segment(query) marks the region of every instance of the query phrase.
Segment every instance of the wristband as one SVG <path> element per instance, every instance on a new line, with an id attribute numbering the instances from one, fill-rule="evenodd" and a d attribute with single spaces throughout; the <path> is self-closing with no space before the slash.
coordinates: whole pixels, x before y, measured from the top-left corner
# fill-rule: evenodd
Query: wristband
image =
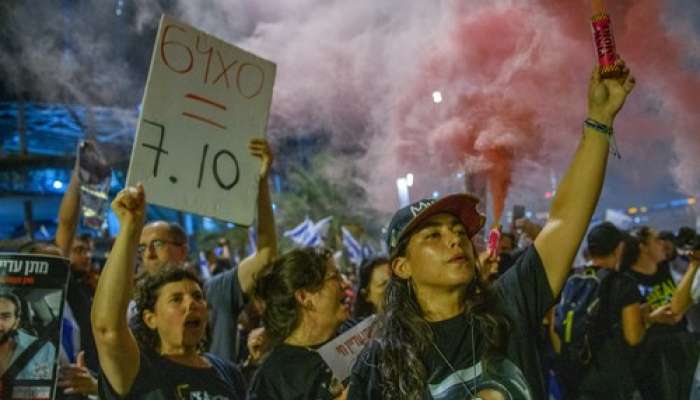
<path id="1" fill-rule="evenodd" d="M 611 145 L 611 153 L 615 158 L 621 159 L 621 156 L 618 150 L 614 135 L 613 127 L 599 122 L 591 118 L 587 118 L 584 122 L 584 126 L 593 130 L 597 132 L 602 133 L 606 135 Z"/>

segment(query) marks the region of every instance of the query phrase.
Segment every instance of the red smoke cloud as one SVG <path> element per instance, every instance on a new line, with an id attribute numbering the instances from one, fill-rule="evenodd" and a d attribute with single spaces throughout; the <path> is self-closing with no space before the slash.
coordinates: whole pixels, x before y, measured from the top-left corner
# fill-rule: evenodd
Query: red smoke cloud
<path id="1" fill-rule="evenodd" d="M 443 171 L 461 164 L 470 172 L 487 174 L 496 221 L 501 216 L 513 175 L 513 166 L 528 160 L 543 163 L 556 161 L 577 142 L 581 122 L 585 115 L 585 86 L 594 61 L 590 26 L 590 2 L 582 1 L 577 3 L 541 0 L 530 6 L 504 5 L 478 9 L 456 6 L 445 36 L 436 38 L 434 48 L 414 79 L 415 85 L 401 94 L 393 128 L 404 144 L 398 159 L 407 164 L 416 163 L 416 148 L 428 143 L 430 158 L 431 170 Z M 681 188 L 691 193 L 700 191 L 698 157 L 692 157 L 700 148 L 700 139 L 691 130 L 700 128 L 700 85 L 697 71 L 683 71 L 684 55 L 683 37 L 675 36 L 663 23 L 662 3 L 653 1 L 621 1 L 610 10 L 619 51 L 632 68 L 640 83 L 616 126 L 622 151 L 628 161 L 643 158 L 653 140 L 663 134 L 667 140 L 676 142 L 677 164 L 672 172 Z M 416 99 L 425 99 L 434 88 L 445 88 L 446 103 L 427 113 Z M 632 167 L 629 177 L 636 181 Z M 639 181 L 646 179 L 642 171 Z M 415 123 L 419 114 L 421 123 Z"/>
<path id="2" fill-rule="evenodd" d="M 518 195 L 518 202 L 529 192 L 550 190 L 548 170 L 562 171 L 578 142 L 585 113 L 587 81 L 595 60 L 590 29 L 591 0 L 513 0 L 432 2 L 395 0 L 320 1 L 316 0 L 236 2 L 220 1 L 205 9 L 180 1 L 184 19 L 278 63 L 271 125 L 280 136 L 319 128 L 332 135 L 333 143 L 360 143 L 368 152 L 362 160 L 374 206 L 395 210 L 395 179 L 411 171 L 416 177 L 412 197 L 429 195 L 446 176 L 464 168 L 472 172 L 488 174 L 495 205 L 495 214 L 500 214 L 506 196 Z M 618 50 L 637 76 L 638 86 L 616 122 L 617 142 L 624 159 L 614 162 L 639 190 L 670 171 L 681 190 L 693 195 L 700 192 L 700 141 L 695 130 L 700 129 L 700 72 L 689 68 L 688 58 L 700 56 L 697 33 L 689 37 L 690 28 L 677 24 L 692 22 L 666 15 L 671 0 L 608 0 Z M 666 165 L 649 165 L 650 153 L 658 153 L 659 137 L 665 150 L 672 147 L 675 158 Z M 232 37 L 226 35 L 237 26 L 245 26 L 249 33 Z M 441 91 L 444 100 L 438 105 L 431 101 L 433 91 Z"/>

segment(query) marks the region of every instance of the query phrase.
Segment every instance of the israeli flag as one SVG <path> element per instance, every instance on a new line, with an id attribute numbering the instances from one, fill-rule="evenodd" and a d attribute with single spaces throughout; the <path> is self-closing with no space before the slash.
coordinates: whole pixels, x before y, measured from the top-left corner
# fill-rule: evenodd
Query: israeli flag
<path id="1" fill-rule="evenodd" d="M 304 222 L 296 227 L 284 233 L 284 237 L 289 237 L 292 241 L 298 245 L 306 247 L 316 247 L 324 245 L 323 238 L 327 233 L 329 228 L 332 217 L 329 216 L 315 223 L 307 217 Z"/>
<path id="2" fill-rule="evenodd" d="M 298 244 L 302 244 L 310 231 L 314 225 L 312 221 L 307 217 L 301 224 L 300 224 L 294 228 L 283 233 L 284 237 L 289 237 L 292 241 Z"/>
<path id="3" fill-rule="evenodd" d="M 342 242 L 347 254 L 348 258 L 350 262 L 356 265 L 362 264 L 364 258 L 363 255 L 363 249 L 359 242 L 356 240 L 348 229 L 344 227 L 341 227 L 342 237 Z"/>
<path id="4" fill-rule="evenodd" d="M 362 245 L 362 249 L 363 261 L 366 260 L 372 259 L 375 255 L 376 252 L 372 246 L 366 243 Z"/>
<path id="5" fill-rule="evenodd" d="M 255 227 L 250 226 L 247 230 L 248 235 L 248 239 L 246 248 L 247 252 L 247 255 L 251 255 L 255 253 L 257 248 L 257 232 L 255 228 Z"/>

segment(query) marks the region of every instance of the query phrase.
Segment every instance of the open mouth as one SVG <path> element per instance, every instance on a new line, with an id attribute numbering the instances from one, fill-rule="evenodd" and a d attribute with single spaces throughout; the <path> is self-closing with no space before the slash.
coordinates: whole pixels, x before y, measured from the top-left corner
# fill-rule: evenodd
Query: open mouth
<path id="1" fill-rule="evenodd" d="M 197 318 L 190 318 L 192 319 L 187 319 L 184 324 L 185 328 L 192 329 L 197 329 L 201 327 L 203 323 L 201 319 Z"/>

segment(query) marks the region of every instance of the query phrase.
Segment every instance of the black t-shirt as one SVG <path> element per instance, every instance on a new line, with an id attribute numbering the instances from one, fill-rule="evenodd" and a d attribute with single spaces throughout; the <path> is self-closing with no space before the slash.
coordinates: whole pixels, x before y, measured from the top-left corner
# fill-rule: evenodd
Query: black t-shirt
<path id="1" fill-rule="evenodd" d="M 602 397 L 617 398 L 629 396 L 634 388 L 634 384 L 630 377 L 631 347 L 625 342 L 622 324 L 622 310 L 629 305 L 642 303 L 643 300 L 635 283 L 630 277 L 612 270 L 602 281 L 599 294 L 600 303 L 598 317 L 594 322 L 591 341 L 591 352 L 593 358 L 585 372 L 577 371 L 576 378 L 580 379 L 575 385 L 580 395 L 585 393 L 594 398 Z"/>
<path id="2" fill-rule="evenodd" d="M 471 322 L 467 316 L 460 316 L 444 321 L 431 323 L 437 346 L 462 379 L 456 376 L 436 350 L 429 353 L 424 361 L 429 377 L 428 385 L 433 397 L 443 399 L 464 399 L 465 395 L 462 380 L 472 383 L 481 383 L 491 387 L 491 381 L 502 385 L 513 399 L 545 399 L 546 393 L 539 352 L 539 334 L 543 319 L 554 300 L 541 260 L 534 246 L 530 246 L 513 267 L 494 283 L 500 308 L 511 322 L 511 326 L 506 358 L 485 363 L 480 360 L 483 340 L 480 336 L 479 329 L 475 326 L 472 347 Z M 349 399 L 381 399 L 381 377 L 379 371 L 379 345 L 373 342 L 361 354 L 353 369 L 350 382 Z M 472 378 L 476 378 L 476 382 L 470 382 Z"/>
<path id="3" fill-rule="evenodd" d="M 76 322 L 80 329 L 80 347 L 85 353 L 85 359 L 86 365 L 90 370 L 95 372 L 99 371 L 99 364 L 95 342 L 90 317 L 94 292 L 84 280 L 85 275 L 78 272 L 72 271 L 70 277 L 66 295 L 66 299 L 71 309 Z"/>
<path id="4" fill-rule="evenodd" d="M 264 360 L 253 378 L 249 392 L 249 400 L 273 400 L 277 399 L 292 400 L 328 400 L 337 397 L 342 390 L 342 384 L 334 379 L 331 370 L 316 351 L 311 348 L 281 344 L 274 348 Z"/>
<path id="5" fill-rule="evenodd" d="M 177 363 L 151 352 L 141 351 L 140 362 L 140 367 L 129 394 L 120 398 L 114 391 L 105 376 L 101 373 L 99 383 L 99 399 L 132 399 L 155 400 L 167 399 L 190 400 L 208 399 L 227 400 L 244 400 L 246 391 L 242 375 L 234 365 L 212 354 L 207 353 L 203 354 L 213 367 L 207 368 L 194 368 Z"/>
<path id="6" fill-rule="evenodd" d="M 658 265 L 656 273 L 649 275 L 630 270 L 626 273 L 636 282 L 640 295 L 643 297 L 643 302 L 648 304 L 652 310 L 656 309 L 671 302 L 676 286 L 669 269 L 668 264 L 662 263 Z M 653 324 L 647 332 L 647 336 L 652 337 L 665 334 L 682 332 L 686 331 L 686 322 L 683 320 L 676 325 Z"/>

